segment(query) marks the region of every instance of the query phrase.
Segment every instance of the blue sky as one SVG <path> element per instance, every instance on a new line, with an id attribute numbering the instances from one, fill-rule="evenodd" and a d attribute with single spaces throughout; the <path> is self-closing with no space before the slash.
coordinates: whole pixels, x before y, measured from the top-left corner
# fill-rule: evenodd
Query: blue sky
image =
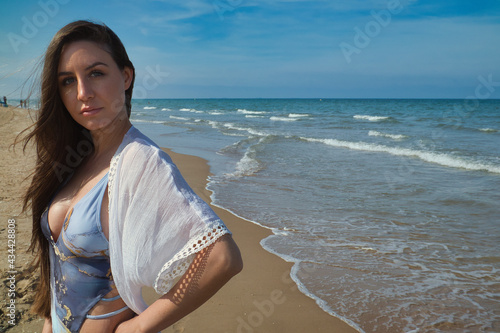
<path id="1" fill-rule="evenodd" d="M 500 1 L 418 0 L 359 0 L 319 1 L 279 0 L 275 1 L 255 0 L 113 1 L 41 0 L 37 1 L 10 1 L 2 3 L 2 17 L 0 24 L 0 94 L 17 99 L 21 93 L 20 89 L 56 31 L 73 20 L 86 19 L 104 22 L 114 30 L 123 41 L 136 68 L 136 98 L 266 98 L 270 97 L 329 98 L 500 98 Z"/>

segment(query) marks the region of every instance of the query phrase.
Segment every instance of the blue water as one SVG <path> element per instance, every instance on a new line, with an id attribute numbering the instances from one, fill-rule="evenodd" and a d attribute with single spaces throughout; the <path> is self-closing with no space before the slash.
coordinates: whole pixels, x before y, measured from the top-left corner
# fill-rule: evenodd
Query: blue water
<path id="1" fill-rule="evenodd" d="M 274 234 L 261 242 L 265 249 L 295 263 L 292 273 L 301 291 L 316 299 L 324 310 L 345 320 L 363 332 L 500 332 L 500 101 L 424 100 L 237 99 L 180 100 L 134 100 L 132 122 L 160 145 L 181 153 L 198 155 L 208 160 L 213 174 L 209 183 L 215 204 L 272 230 Z"/>

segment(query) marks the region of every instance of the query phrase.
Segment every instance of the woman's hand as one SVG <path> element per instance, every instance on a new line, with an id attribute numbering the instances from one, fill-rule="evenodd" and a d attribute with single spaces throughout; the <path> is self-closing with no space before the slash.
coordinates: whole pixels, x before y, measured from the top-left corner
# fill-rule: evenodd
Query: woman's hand
<path id="1" fill-rule="evenodd" d="M 137 320 L 138 317 L 133 317 L 135 318 L 130 319 L 119 324 L 113 332 L 114 333 L 143 333 L 141 332 L 139 324 Z"/>
<path id="2" fill-rule="evenodd" d="M 158 332 L 170 326 L 200 306 L 212 296 L 235 275 L 241 271 L 243 267 L 241 256 L 238 248 L 230 235 L 224 235 L 217 242 L 197 253 L 188 270 L 169 292 L 156 301 L 138 316 L 122 323 L 116 328 L 115 333 Z"/>

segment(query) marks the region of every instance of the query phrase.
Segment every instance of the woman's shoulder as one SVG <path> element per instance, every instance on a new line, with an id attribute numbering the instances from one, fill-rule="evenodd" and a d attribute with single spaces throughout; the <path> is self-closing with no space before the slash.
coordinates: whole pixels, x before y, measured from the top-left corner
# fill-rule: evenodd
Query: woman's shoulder
<path id="1" fill-rule="evenodd" d="M 158 145 L 152 140 L 135 127 L 133 125 L 126 134 L 121 144 L 125 147 L 140 147 L 144 149 L 160 149 Z"/>
<path id="2" fill-rule="evenodd" d="M 111 161 L 108 186 L 111 193 L 119 188 L 133 188 L 136 192 L 140 183 L 147 184 L 152 188 L 159 189 L 174 186 L 186 187 L 178 169 L 172 161 L 169 155 L 150 139 L 135 128 L 127 133 L 119 149 Z M 114 186 L 117 181 L 121 185 L 118 187 Z"/>
<path id="3" fill-rule="evenodd" d="M 114 157 L 123 160 L 132 161 L 137 164 L 148 163 L 161 160 L 168 163 L 172 163 L 171 159 L 166 152 L 161 149 L 155 142 L 141 132 L 136 127 L 132 127 L 125 136 L 121 145 Z"/>

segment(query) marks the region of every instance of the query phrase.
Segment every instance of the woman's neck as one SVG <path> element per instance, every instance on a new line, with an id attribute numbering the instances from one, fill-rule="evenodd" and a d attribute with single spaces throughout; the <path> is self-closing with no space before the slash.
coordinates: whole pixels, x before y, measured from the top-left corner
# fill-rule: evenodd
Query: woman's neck
<path id="1" fill-rule="evenodd" d="M 113 155 L 118 148 L 122 141 L 124 136 L 130 128 L 132 126 L 127 116 L 123 116 L 116 117 L 114 121 L 104 128 L 90 132 L 94 145 L 94 149 L 93 158 L 97 159 L 101 156 Z"/>

